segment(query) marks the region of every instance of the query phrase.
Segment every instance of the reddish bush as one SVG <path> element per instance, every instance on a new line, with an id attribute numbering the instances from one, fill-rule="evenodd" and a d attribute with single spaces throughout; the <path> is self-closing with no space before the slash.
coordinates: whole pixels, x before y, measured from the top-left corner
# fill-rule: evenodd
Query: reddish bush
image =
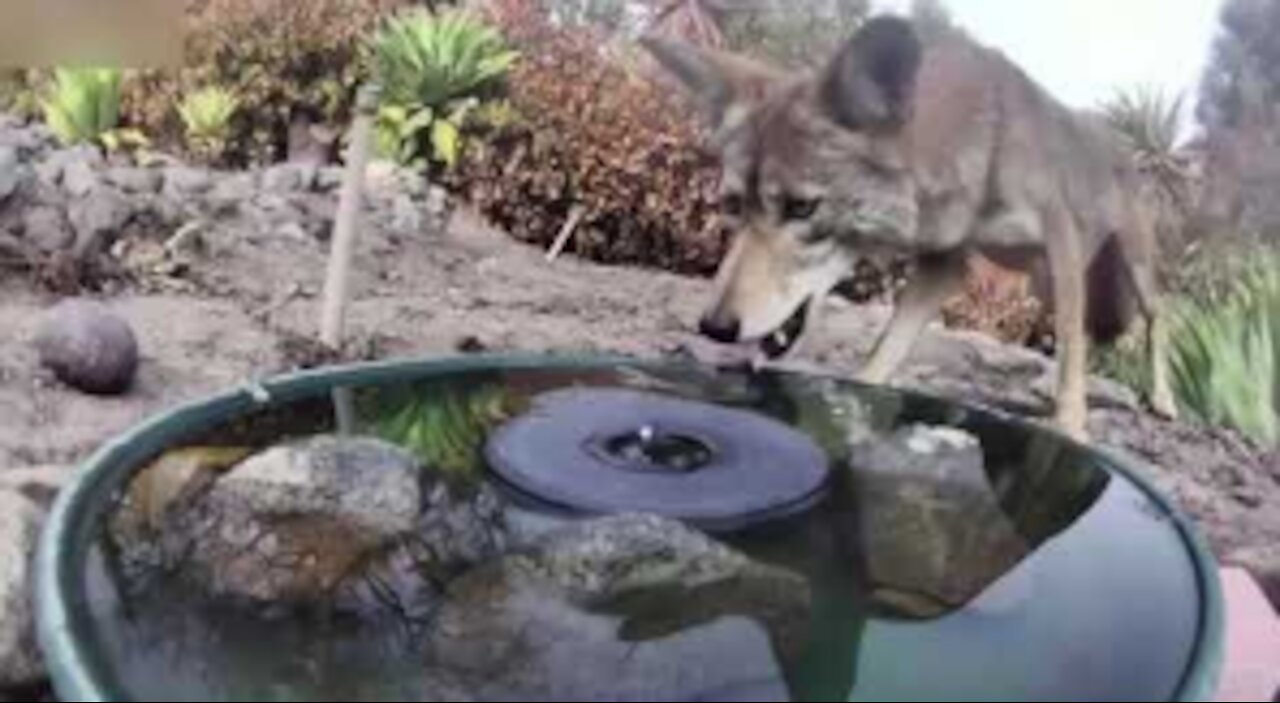
<path id="1" fill-rule="evenodd" d="M 487 216 L 521 240 L 546 245 L 553 241 L 575 213 L 579 215 L 570 251 L 599 262 L 649 265 L 680 272 L 703 273 L 713 270 L 723 251 L 725 237 L 715 215 L 718 171 L 713 157 L 701 150 L 693 121 L 655 85 L 601 52 L 605 42 L 589 29 L 556 29 L 528 24 L 508 28 L 508 34 L 524 55 L 510 77 L 510 99 L 520 118 L 473 147 L 451 181 Z"/>

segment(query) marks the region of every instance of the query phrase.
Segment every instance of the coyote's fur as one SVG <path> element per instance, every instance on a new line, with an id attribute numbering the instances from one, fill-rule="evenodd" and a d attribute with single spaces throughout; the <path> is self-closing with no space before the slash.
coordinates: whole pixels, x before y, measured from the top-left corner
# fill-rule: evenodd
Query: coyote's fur
<path id="1" fill-rule="evenodd" d="M 1163 415 L 1175 412 L 1164 352 L 1165 332 L 1155 277 L 1156 241 L 1150 197 L 1120 137 L 1098 118 L 1071 110 L 1054 100 L 1008 59 L 957 31 L 918 32 L 909 20 L 885 15 L 866 22 L 821 71 L 793 76 L 737 56 L 654 37 L 644 39 L 645 47 L 695 95 L 709 120 L 723 170 L 723 211 L 739 231 L 717 277 L 717 293 L 700 326 L 706 335 L 727 343 L 758 340 L 772 357 L 787 354 L 804 331 L 811 309 L 850 273 L 859 257 L 910 254 L 918 266 L 899 296 L 893 318 L 860 376 L 868 382 L 886 383 L 943 304 L 961 289 L 967 258 L 974 253 L 1035 275 L 1054 310 L 1059 362 L 1056 418 L 1061 429 L 1078 439 L 1086 438 L 1087 337 L 1111 339 L 1124 330 L 1136 312 L 1144 317 L 1154 376 L 1152 404 Z"/>

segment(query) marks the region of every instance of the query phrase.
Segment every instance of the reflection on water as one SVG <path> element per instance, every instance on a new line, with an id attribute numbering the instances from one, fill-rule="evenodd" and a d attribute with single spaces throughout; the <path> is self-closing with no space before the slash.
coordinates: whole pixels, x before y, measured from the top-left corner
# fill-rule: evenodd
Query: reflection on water
<path id="1" fill-rule="evenodd" d="M 1140 491 L 1065 444 L 943 402 L 801 376 L 720 374 L 682 367 L 483 372 L 350 389 L 337 404 L 326 395 L 240 417 L 197 438 L 141 474 L 96 556 L 90 584 L 103 660 L 133 700 L 798 700 L 1167 700 L 1190 656 L 1199 594 L 1178 536 Z M 545 391 L 590 386 L 640 389 L 753 410 L 788 423 L 814 438 L 837 466 L 828 500 L 803 518 L 714 541 L 663 526 L 589 528 L 523 501 L 480 511 L 477 494 L 489 501 L 482 447 L 488 435 Z M 427 481 L 419 536 L 391 546 L 351 576 L 377 608 L 247 608 L 211 601 L 181 579 L 182 561 L 157 557 L 152 569 L 121 561 L 118 540 L 141 533 L 164 542 L 164 514 L 187 509 L 230 468 L 211 461 L 341 429 L 388 440 L 412 452 L 442 484 Z M 485 543 L 477 547 L 472 530 L 485 521 Z"/>

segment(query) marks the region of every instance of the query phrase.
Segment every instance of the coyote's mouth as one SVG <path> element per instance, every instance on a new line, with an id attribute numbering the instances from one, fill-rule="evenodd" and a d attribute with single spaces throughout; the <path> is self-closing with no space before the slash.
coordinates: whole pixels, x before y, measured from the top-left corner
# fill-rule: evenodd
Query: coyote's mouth
<path id="1" fill-rule="evenodd" d="M 812 299 L 808 299 L 802 303 L 788 319 L 773 332 L 765 336 L 760 343 L 760 347 L 764 354 L 771 360 L 775 360 L 784 356 L 794 349 L 796 345 L 806 331 Z"/>

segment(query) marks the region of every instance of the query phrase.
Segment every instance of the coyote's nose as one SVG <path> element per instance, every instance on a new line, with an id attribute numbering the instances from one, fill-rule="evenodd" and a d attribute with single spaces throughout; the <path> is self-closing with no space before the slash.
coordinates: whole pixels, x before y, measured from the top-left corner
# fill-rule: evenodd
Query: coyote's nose
<path id="1" fill-rule="evenodd" d="M 713 313 L 705 316 L 701 319 L 699 327 L 703 335 L 719 343 L 730 344 L 738 342 L 741 330 L 741 322 L 735 317 Z"/>

